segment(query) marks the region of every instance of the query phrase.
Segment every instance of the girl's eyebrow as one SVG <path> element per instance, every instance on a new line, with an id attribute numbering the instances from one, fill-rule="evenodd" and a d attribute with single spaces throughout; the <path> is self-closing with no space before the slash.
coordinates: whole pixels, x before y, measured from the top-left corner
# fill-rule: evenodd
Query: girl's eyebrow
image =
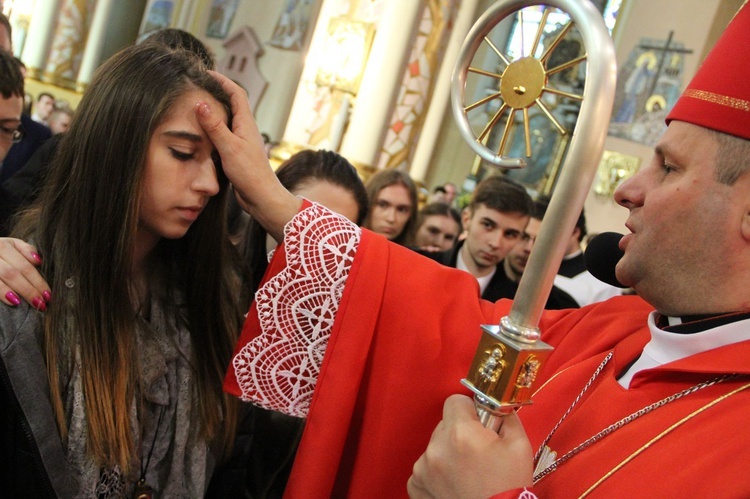
<path id="1" fill-rule="evenodd" d="M 194 142 L 198 143 L 203 140 L 202 136 L 197 134 L 186 131 L 175 130 L 171 130 L 163 133 L 165 135 L 171 137 L 185 139 Z"/>

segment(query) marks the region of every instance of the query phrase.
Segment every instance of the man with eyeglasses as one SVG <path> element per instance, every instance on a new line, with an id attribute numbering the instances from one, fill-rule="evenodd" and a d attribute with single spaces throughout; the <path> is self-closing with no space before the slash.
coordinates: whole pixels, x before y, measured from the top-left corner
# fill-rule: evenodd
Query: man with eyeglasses
<path id="1" fill-rule="evenodd" d="M 9 235 L 11 217 L 16 213 L 18 206 L 14 198 L 18 194 L 12 185 L 7 182 L 14 174 L 24 166 L 41 145 L 51 137 L 51 131 L 45 126 L 34 122 L 28 114 L 22 114 L 24 91 L 24 80 L 21 66 L 12 53 L 12 28 L 7 18 L 0 12 L 0 103 L 0 236 Z"/>
<path id="2" fill-rule="evenodd" d="M 528 262 L 529 257 L 538 235 L 542 220 L 547 208 L 547 204 L 541 201 L 534 201 L 534 208 L 526 228 L 517 244 L 510 250 L 502 263 L 502 268 L 506 278 L 504 291 L 510 297 L 514 297 L 519 282 Z M 554 309 L 579 308 L 578 303 L 567 293 L 556 286 L 553 286 L 546 304 L 545 309 Z"/>
<path id="3" fill-rule="evenodd" d="M 2 168 L 2 161 L 6 156 L 12 145 L 20 140 L 22 136 L 21 125 L 21 115 L 23 106 L 24 82 L 19 65 L 10 52 L 0 50 L 0 168 Z"/>
<path id="4" fill-rule="evenodd" d="M 38 148 L 52 136 L 51 132 L 47 126 L 37 123 L 27 114 L 21 114 L 21 125 L 22 135 L 15 134 L 16 145 L 9 150 L 4 150 L 2 162 L 0 169 L 0 183 L 4 182 L 11 177 L 25 165 Z M 10 23 L 4 15 L 0 13 L 0 51 L 6 52 L 12 58 L 12 32 Z M 4 222 L 0 218 L 0 226 Z M 21 95 L 24 95 L 22 86 Z M 2 140 L 7 143 L 6 138 Z M 7 147 L 4 143 L 3 148 Z M 1 123 L 4 127 L 9 128 Z"/>

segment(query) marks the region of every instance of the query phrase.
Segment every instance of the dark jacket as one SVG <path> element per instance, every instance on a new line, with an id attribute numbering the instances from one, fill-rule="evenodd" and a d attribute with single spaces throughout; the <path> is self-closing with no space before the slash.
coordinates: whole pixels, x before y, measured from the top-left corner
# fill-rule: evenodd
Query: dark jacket
<path id="1" fill-rule="evenodd" d="M 21 127 L 24 134 L 22 139 L 11 147 L 8 152 L 2 163 L 2 170 L 0 170 L 0 182 L 5 181 L 21 169 L 41 145 L 46 141 L 52 137 L 51 131 L 46 126 L 36 122 L 27 114 L 21 114 Z"/>
<path id="2" fill-rule="evenodd" d="M 518 288 L 518 283 L 508 278 L 503 268 L 503 260 L 497 264 L 497 269 L 480 298 L 493 302 L 503 298 L 513 299 Z M 571 296 L 555 286 L 553 286 L 544 309 L 556 309 L 579 308 L 578 304 Z M 439 252 L 431 252 L 420 250 L 416 250 L 421 254 L 438 262 L 444 265 L 455 268 L 458 256 L 464 241 L 460 241 L 450 250 Z"/>
<path id="3" fill-rule="evenodd" d="M 47 372 L 41 347 L 42 315 L 24 303 L 15 307 L 5 307 L 0 317 L 0 488 L 4 497 L 71 497 L 74 489 L 71 483 L 72 473 L 68 470 L 64 451 L 54 417 L 49 395 Z"/>
<path id="4" fill-rule="evenodd" d="M 63 134 L 58 134 L 43 144 L 32 156 L 24 166 L 8 179 L 0 183 L 0 236 L 8 236 L 12 228 L 12 222 L 13 216 L 32 203 L 40 191 L 47 174 L 48 168 L 53 158 Z"/>

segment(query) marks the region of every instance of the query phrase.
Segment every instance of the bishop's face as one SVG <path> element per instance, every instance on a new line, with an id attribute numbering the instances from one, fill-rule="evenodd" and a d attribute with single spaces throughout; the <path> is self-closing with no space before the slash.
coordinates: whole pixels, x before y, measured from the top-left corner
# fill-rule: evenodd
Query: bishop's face
<path id="1" fill-rule="evenodd" d="M 722 312 L 721 291 L 731 273 L 736 272 L 730 257 L 739 247 L 739 225 L 747 202 L 738 188 L 719 183 L 715 177 L 715 164 L 719 144 L 711 131 L 688 123 L 673 121 L 655 149 L 655 154 L 651 162 L 618 188 L 615 194 L 616 201 L 631 211 L 625 226 L 631 231 L 619 243 L 625 254 L 616 267 L 617 278 L 624 284 L 631 286 L 662 313 L 676 315 Z"/>

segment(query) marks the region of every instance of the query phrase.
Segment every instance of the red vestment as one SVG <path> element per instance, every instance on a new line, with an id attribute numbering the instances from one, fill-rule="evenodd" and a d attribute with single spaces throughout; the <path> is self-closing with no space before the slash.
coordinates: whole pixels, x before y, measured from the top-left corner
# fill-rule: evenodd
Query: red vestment
<path id="1" fill-rule="evenodd" d="M 481 324 L 496 324 L 509 310 L 511 301 L 503 300 L 494 304 L 480 300 L 476 281 L 470 274 L 441 265 L 364 230 L 345 285 L 310 404 L 308 419 L 285 496 L 290 497 L 406 497 L 406 483 L 441 416 L 444 399 L 454 393 L 467 393 L 458 381 L 466 375 L 478 342 Z M 561 455 L 623 417 L 678 391 L 726 372 L 750 374 L 750 341 L 699 354 L 637 375 L 627 391 L 614 378 L 638 356 L 650 337 L 645 323 L 651 307 L 637 297 L 620 297 L 579 310 L 545 312 L 540 325 L 544 340 L 556 347 L 539 374 L 534 404 L 518 412 L 535 450 L 575 399 L 607 353 L 614 348 L 614 357 L 550 441 L 550 447 Z M 748 453 L 742 426 L 750 403 L 750 389 L 726 398 L 657 441 L 593 490 L 599 497 L 677 497 L 696 496 L 747 497 L 750 492 L 750 478 L 743 473 Z M 727 381 L 681 398 L 637 419 L 581 451 L 532 488 L 539 497 L 576 497 L 660 432 L 692 412 L 749 381 Z M 260 333 L 254 305 L 240 339 L 240 346 Z M 266 280 L 285 267 L 285 252 L 278 250 Z M 242 395 L 231 368 L 225 386 L 228 392 Z"/>

